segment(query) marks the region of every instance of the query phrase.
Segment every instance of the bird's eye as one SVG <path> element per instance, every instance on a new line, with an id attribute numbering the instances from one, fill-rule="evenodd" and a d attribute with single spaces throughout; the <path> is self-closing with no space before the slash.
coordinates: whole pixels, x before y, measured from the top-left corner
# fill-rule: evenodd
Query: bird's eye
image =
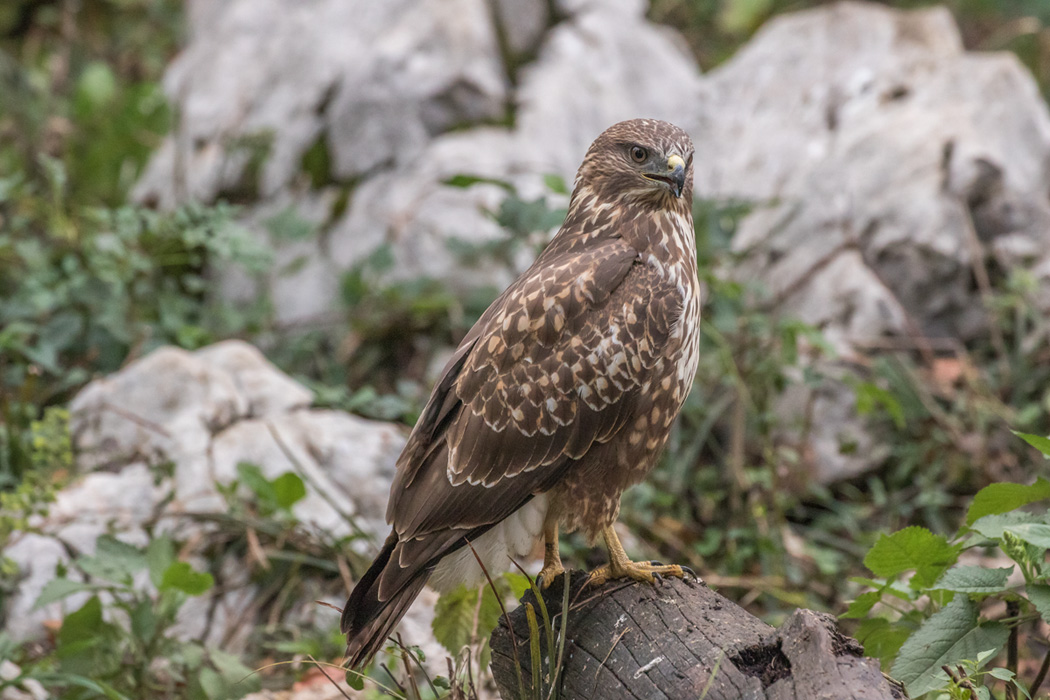
<path id="1" fill-rule="evenodd" d="M 641 163 L 645 161 L 648 157 L 648 153 L 646 149 L 642 147 L 638 146 L 633 146 L 630 150 L 630 154 L 632 159 L 637 163 Z"/>

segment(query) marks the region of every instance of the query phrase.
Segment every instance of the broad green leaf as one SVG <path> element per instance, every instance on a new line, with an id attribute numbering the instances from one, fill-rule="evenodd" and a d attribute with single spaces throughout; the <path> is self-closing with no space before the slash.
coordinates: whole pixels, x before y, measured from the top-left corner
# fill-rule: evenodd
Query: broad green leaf
<path id="1" fill-rule="evenodd" d="M 362 691 L 364 688 L 364 681 L 366 676 L 360 672 L 352 669 L 347 669 L 345 675 L 345 681 L 349 687 L 357 691 Z"/>
<path id="2" fill-rule="evenodd" d="M 272 482 L 263 475 L 262 471 L 257 465 L 245 462 L 240 462 L 237 466 L 238 479 L 242 484 L 246 486 L 261 500 L 267 503 L 272 504 L 277 500 Z"/>
<path id="3" fill-rule="evenodd" d="M 987 650 L 999 651 L 1006 642 L 1009 632 L 1005 626 L 995 622 L 978 625 L 977 608 L 967 596 L 957 595 L 953 600 L 927 620 L 902 646 L 899 654 L 891 670 L 891 675 L 904 683 L 910 695 L 916 697 L 944 686 L 945 678 L 941 665 L 952 665 L 967 660 L 976 659 L 979 654 Z"/>
<path id="4" fill-rule="evenodd" d="M 469 644 L 474 626 L 474 613 L 477 606 L 478 591 L 462 585 L 440 596 L 436 604 L 432 627 L 435 637 L 450 654 L 455 657 L 463 647 Z"/>
<path id="5" fill-rule="evenodd" d="M 164 574 L 174 561 L 176 557 L 174 543 L 168 535 L 163 535 L 152 540 L 146 550 L 146 557 L 151 583 L 159 588 L 163 580 Z"/>
<path id="6" fill-rule="evenodd" d="M 883 534 L 867 554 L 863 562 L 877 577 L 890 578 L 909 570 L 916 570 L 910 584 L 914 588 L 928 587 L 957 559 L 959 548 L 949 544 L 945 538 L 918 526 L 912 526 L 888 535 Z"/>
<path id="7" fill-rule="evenodd" d="M 148 598 L 144 598 L 137 603 L 130 613 L 131 631 L 135 638 L 144 644 L 147 644 L 151 642 L 157 630 L 157 617 L 153 605 L 153 601 Z"/>
<path id="8" fill-rule="evenodd" d="M 33 609 L 37 609 L 52 603 L 63 599 L 75 593 L 91 590 L 95 588 L 92 584 L 63 578 L 56 578 L 46 583 L 34 604 Z"/>
<path id="9" fill-rule="evenodd" d="M 997 515 L 990 515 L 980 518 L 970 526 L 972 530 L 987 538 L 1001 541 L 1007 528 L 1020 524 L 1035 523 L 1040 522 L 1036 516 L 1022 511 L 1016 511 Z"/>
<path id="10" fill-rule="evenodd" d="M 133 575 L 147 566 L 145 554 L 138 548 L 120 541 L 108 535 L 101 535 L 96 542 L 96 550 L 93 556 L 79 558 L 77 565 L 85 574 L 108 581 L 127 585 L 131 582 Z"/>
<path id="11" fill-rule="evenodd" d="M 470 643 L 475 628 L 474 617 L 478 613 L 477 634 L 479 640 L 487 640 L 498 621 L 501 611 L 499 603 L 491 587 L 486 583 L 481 590 L 482 600 L 478 608 L 478 590 L 461 586 L 441 596 L 436 605 L 432 628 L 437 639 L 452 655 L 458 654 L 463 647 Z M 502 595 L 508 595 L 508 584 L 502 577 L 494 580 Z M 485 656 L 484 649 L 481 656 Z"/>
<path id="12" fill-rule="evenodd" d="M 881 600 L 881 593 L 878 591 L 870 591 L 861 594 L 856 599 L 851 602 L 847 611 L 840 616 L 842 619 L 859 619 L 864 618 L 873 607 L 877 603 Z"/>
<path id="13" fill-rule="evenodd" d="M 1021 432 L 1013 431 L 1015 435 L 1021 438 L 1047 456 L 1050 457 L 1050 438 Z"/>
<path id="14" fill-rule="evenodd" d="M 866 655 L 877 658 L 884 663 L 896 657 L 903 643 L 907 640 L 911 633 L 907 628 L 890 623 L 887 619 L 879 617 L 870 617 L 862 621 L 856 632 L 856 637 L 864 646 Z"/>
<path id="15" fill-rule="evenodd" d="M 1006 590 L 1007 579 L 1015 567 L 990 569 L 977 566 L 956 566 L 946 571 L 930 589 L 952 591 L 971 594 L 980 594 L 997 593 Z"/>
<path id="16" fill-rule="evenodd" d="M 1014 535 L 1023 541 L 1041 548 L 1050 549 L 1050 525 L 1043 523 L 1024 523 L 1005 527 L 1005 531 Z"/>
<path id="17" fill-rule="evenodd" d="M 1004 681 L 1011 681 L 1015 676 L 1014 672 L 1002 667 L 996 667 L 998 668 L 989 669 L 988 674 L 997 679 Z"/>
<path id="18" fill-rule="evenodd" d="M 63 671 L 98 678 L 103 678 L 116 671 L 122 662 L 127 633 L 103 620 L 101 601 L 98 596 L 92 596 L 82 607 L 66 616 L 57 635 L 56 653 Z"/>
<path id="19" fill-rule="evenodd" d="M 220 674 L 215 670 L 209 667 L 205 667 L 200 670 L 198 674 L 197 680 L 204 695 L 208 700 L 227 700 L 229 692 L 229 688 Z"/>
<path id="20" fill-rule="evenodd" d="M 283 509 L 287 509 L 306 496 L 306 489 L 301 478 L 297 475 L 291 472 L 286 472 L 272 481 L 272 485 L 276 504 Z"/>
<path id="21" fill-rule="evenodd" d="M 159 589 L 164 590 L 178 590 L 192 596 L 202 595 L 212 587 L 214 580 L 210 573 L 196 571 L 187 562 L 174 562 L 168 567 L 163 576 Z"/>
<path id="22" fill-rule="evenodd" d="M 1050 623 L 1050 585 L 1044 584 L 1028 584 L 1026 587 L 1026 592 L 1029 600 L 1046 622 Z"/>
<path id="23" fill-rule="evenodd" d="M 253 673 L 252 669 L 242 663 L 239 657 L 215 648 L 208 648 L 208 655 L 212 664 L 221 676 L 223 681 L 230 687 L 246 693 L 258 690 L 260 685 L 259 675 Z"/>
<path id="24" fill-rule="evenodd" d="M 564 178 L 556 174 L 547 174 L 543 176 L 544 183 L 549 190 L 556 193 L 565 195 L 570 194 Z"/>
<path id="25" fill-rule="evenodd" d="M 453 187 L 462 188 L 470 187 L 476 184 L 489 184 L 498 186 L 509 192 L 513 192 L 513 187 L 509 182 L 491 178 L 463 174 L 459 174 L 447 179 L 442 182 L 442 184 Z"/>
<path id="26" fill-rule="evenodd" d="M 1033 484 L 1029 485 L 1010 483 L 1000 483 L 992 484 L 980 490 L 975 496 L 967 513 L 966 524 L 971 525 L 977 520 L 985 516 L 1006 513 L 1033 502 L 1050 498 L 1050 481 L 1041 477 Z"/>

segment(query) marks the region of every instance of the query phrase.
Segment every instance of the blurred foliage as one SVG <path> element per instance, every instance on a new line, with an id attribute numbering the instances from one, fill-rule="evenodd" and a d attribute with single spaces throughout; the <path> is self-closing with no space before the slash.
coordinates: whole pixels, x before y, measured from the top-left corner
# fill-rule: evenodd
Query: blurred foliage
<path id="1" fill-rule="evenodd" d="M 398 277 L 393 249 L 381 246 L 340 280 L 344 311 L 304 328 L 279 327 L 266 301 L 238 305 L 215 300 L 209 268 L 283 274 L 304 261 L 273 271 L 268 247 L 235 225 L 231 206 L 190 206 L 165 214 L 127 205 L 128 192 L 173 118 L 160 90 L 160 75 L 181 42 L 183 3 L 178 0 L 6 0 L 0 4 L 0 321 L 0 545 L 44 510 L 73 465 L 65 402 L 92 376 L 111 372 L 162 343 L 192 348 L 237 334 L 255 338 L 277 364 L 314 388 L 319 403 L 377 418 L 414 423 L 443 359 L 499 292 L 499 288 Z M 813 484 L 796 437 L 805 426 L 785 423 L 776 408 L 786 391 L 810 390 L 830 380 L 814 368 L 838 362 L 817 329 L 775 313 L 764 290 L 726 278 L 731 237 L 749 207 L 736 202 L 697 202 L 695 213 L 701 273 L 708 290 L 699 374 L 662 464 L 647 482 L 625 493 L 623 515 L 648 546 L 708 574 L 709 581 L 774 619 L 797 604 L 841 610 L 864 581 L 845 586 L 881 533 L 919 525 L 946 542 L 959 533 L 971 495 L 990 482 L 1026 480 L 1033 462 L 1003 426 L 1038 433 L 1050 408 L 1048 321 L 1035 313 L 1036 282 L 1026 271 L 994 271 L 985 301 L 992 328 L 989 339 L 935 351 L 916 340 L 873 354 L 868 365 L 853 368 L 857 410 L 875 430 L 886 457 L 880 470 L 828 487 Z M 234 659 L 166 635 L 184 599 L 213 585 L 173 555 L 173 542 L 159 537 L 144 550 L 108 540 L 57 579 L 50 595 L 80 593 L 85 603 L 66 620 L 47 653 L 37 656 L 0 638 L 0 657 L 17 659 L 28 678 L 37 674 L 66 697 L 140 697 L 132 688 L 149 688 L 151 697 L 225 697 L 240 666 Z M 334 538 L 301 526 L 293 513 L 307 486 L 298 473 L 269 478 L 256 466 L 244 464 L 223 492 L 229 509 L 213 516 L 205 556 L 237 556 L 247 563 L 271 621 L 365 564 L 350 546 L 361 532 Z M 507 282 L 531 260 L 564 215 L 565 182 L 548 177 L 550 196 L 525 201 L 507 183 L 466 175 L 450 178 L 448 187 L 501 187 L 509 194 L 491 215 L 507 235 L 484 243 L 452 238 L 448 250 L 467 269 L 505 270 Z M 726 60 L 769 16 L 823 4 L 822 0 L 651 0 L 650 17 L 680 28 L 706 70 Z M 1050 4 L 1044 0 L 947 0 L 969 48 L 1014 51 L 1050 93 Z M 339 633 L 273 623 L 255 631 L 258 648 L 294 656 L 298 674 L 312 658 L 334 658 L 342 651 Z M 934 590 L 925 607 L 860 629 L 871 653 L 890 658 L 904 641 L 903 627 L 917 628 L 949 601 Z M 249 156 L 244 178 L 223 195 L 232 202 L 255 201 L 259 170 L 271 151 L 272 135 L 258 132 L 230 145 Z M 494 606 L 461 595 L 444 601 L 442 637 L 454 648 L 480 612 L 489 622 Z M 330 217 L 343 214 L 356 182 L 335 182 L 323 138 L 302 157 L 308 181 L 340 190 Z M 309 240 L 326 228 L 287 208 L 263 222 L 274 242 Z M 913 587 L 880 569 L 879 601 L 916 603 L 931 587 Z M 576 565 L 597 551 L 572 538 L 564 550 Z M 128 579 L 145 571 L 157 590 L 147 593 Z M 894 0 L 892 7 L 927 7 L 932 1 Z M 0 560 L 0 579 L 8 586 L 14 572 Z M 406 669 L 422 652 L 402 649 Z"/>
<path id="2" fill-rule="evenodd" d="M 967 512 L 965 523 L 949 538 L 914 525 L 879 538 L 864 558 L 864 564 L 878 579 L 858 578 L 854 581 L 871 588 L 855 599 L 842 617 L 862 620 L 856 632 L 867 653 L 892 666 L 891 675 L 905 684 L 912 698 L 943 691 L 948 697 L 970 698 L 971 694 L 954 692 L 967 687 L 975 692 L 974 697 L 991 698 L 986 682 L 1000 681 L 1017 687 L 1026 698 L 1035 696 L 1045 677 L 1050 655 L 1044 650 L 1043 622 L 1050 620 L 1050 566 L 1046 563 L 1050 542 L 1050 516 L 1045 507 L 1033 510 L 1027 506 L 1050 499 L 1050 482 L 1041 477 L 1033 484 L 995 483 L 977 492 Z M 1047 657 L 1039 672 L 1019 674 L 1018 650 L 1023 646 Z M 1050 440 L 1041 436 L 1017 433 L 1046 456 L 1050 456 Z M 1008 646 L 1005 664 L 986 672 L 981 667 L 1001 657 Z M 1021 581 L 1010 581 L 1016 569 Z"/>
<path id="3" fill-rule="evenodd" d="M 1014 52 L 1032 72 L 1045 94 L 1050 95 L 1050 4 L 1044 0 L 878 0 L 880 4 L 903 9 L 944 6 L 951 10 L 960 27 L 965 46 L 970 49 L 987 50 L 1008 50 Z M 651 0 L 649 16 L 656 21 L 672 25 L 681 30 L 704 70 L 708 70 L 723 62 L 767 20 L 779 14 L 830 4 L 837 0 Z"/>
<path id="4" fill-rule="evenodd" d="M 167 536 L 154 537 L 143 549 L 104 535 L 97 539 L 94 555 L 76 557 L 69 566 L 60 566 L 57 577 L 46 583 L 36 603 L 36 608 L 75 597 L 83 602 L 65 615 L 55 636 L 53 652 L 33 663 L 15 656 L 27 669 L 0 682 L 0 688 L 21 686 L 35 680 L 67 700 L 101 697 L 117 700 L 190 697 L 211 700 L 233 700 L 259 688 L 258 680 L 235 655 L 191 641 L 180 641 L 172 632 L 180 609 L 189 597 L 204 595 L 215 585 L 211 574 L 197 571 L 176 556 L 175 543 Z M 0 654 L 12 650 L 0 642 Z M 143 573 L 151 586 L 143 586 Z M 0 659 L 11 660 L 6 653 Z"/>

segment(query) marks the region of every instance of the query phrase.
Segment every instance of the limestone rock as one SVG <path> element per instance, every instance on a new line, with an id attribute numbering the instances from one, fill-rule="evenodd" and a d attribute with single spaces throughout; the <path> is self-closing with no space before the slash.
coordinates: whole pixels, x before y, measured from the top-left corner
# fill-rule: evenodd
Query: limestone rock
<path id="1" fill-rule="evenodd" d="M 15 592 L 4 603 L 5 628 L 17 641 L 42 636 L 45 623 L 81 605 L 86 593 L 35 610 L 34 603 L 58 566 L 69 562 L 71 554 L 91 555 L 99 535 L 107 534 L 139 547 L 165 531 L 189 546 L 187 553 L 197 566 L 208 565 L 196 547 L 205 547 L 216 516 L 224 514 L 230 506 L 218 488 L 237 480 L 239 463 L 255 464 L 269 480 L 289 471 L 301 476 L 307 495 L 292 508 L 303 527 L 327 538 L 348 538 L 361 556 L 371 556 L 388 531 L 384 516 L 388 489 L 405 436 L 399 428 L 334 411 L 310 409 L 311 393 L 272 366 L 255 348 L 240 341 L 228 341 L 194 352 L 162 347 L 113 375 L 90 383 L 71 403 L 71 427 L 81 476 L 59 493 L 47 516 L 32 523 L 35 532 L 15 534 L 4 553 L 20 570 Z M 180 612 L 178 633 L 235 651 L 244 647 L 254 624 L 257 591 L 245 562 L 229 554 L 211 565 L 224 584 L 202 597 L 189 599 Z M 402 628 L 438 660 L 438 648 L 428 631 L 434 601 L 423 597 Z M 325 629 L 338 623 L 336 614 L 327 608 L 320 614 L 313 600 L 345 593 L 337 590 L 304 597 L 297 616 Z M 234 497 L 252 497 L 244 485 Z"/>
<path id="2" fill-rule="evenodd" d="M 233 0 L 220 9 L 206 0 L 196 0 L 192 19 L 191 43 L 170 67 L 164 84 L 180 121 L 155 155 L 136 190 L 136 198 L 169 207 L 184 201 L 236 196 L 246 203 L 245 223 L 265 236 L 265 217 L 290 206 L 321 233 L 311 241 L 279 242 L 275 271 L 259 284 L 242 276 L 223 280 L 224 294 L 247 297 L 269 294 L 281 323 L 306 323 L 338 308 L 339 276 L 382 244 L 392 246 L 402 276 L 433 276 L 459 285 L 506 284 L 518 270 L 464 270 L 447 246 L 452 236 L 471 242 L 490 241 L 502 234 L 489 215 L 507 194 L 502 188 L 483 184 L 463 189 L 445 184 L 453 175 L 475 175 L 508 181 L 531 199 L 545 192 L 542 176 L 553 172 L 570 182 L 589 142 L 613 121 L 648 115 L 683 122 L 695 112 L 691 98 L 698 88 L 699 70 L 674 32 L 646 21 L 644 2 L 627 0 L 552 3 L 545 0 L 395 0 L 379 3 L 314 0 L 306 6 L 295 0 Z M 319 182 L 310 182 L 301 165 L 309 152 L 329 163 Z"/>
<path id="3" fill-rule="evenodd" d="M 735 57 L 703 78 L 699 117 L 690 130 L 697 146 L 696 189 L 700 197 L 742 199 L 754 203 L 754 212 L 744 220 L 732 245 L 745 259 L 731 275 L 761 282 L 772 294 L 776 308 L 821 328 L 843 361 L 866 355 L 869 344 L 884 336 L 974 339 L 986 331 L 986 315 L 972 280 L 975 255 L 992 257 L 1003 270 L 1025 265 L 1050 282 L 1050 115 L 1033 79 L 1012 54 L 966 53 L 949 11 L 941 7 L 905 13 L 870 3 L 843 2 L 770 20 Z M 783 401 L 787 415 L 802 416 L 812 401 L 814 475 L 823 483 L 856 474 L 878 463 L 881 453 L 863 449 L 865 428 L 853 413 L 850 389 L 839 385 L 830 405 L 816 393 Z M 1050 310 L 1050 283 L 1042 291 Z"/>

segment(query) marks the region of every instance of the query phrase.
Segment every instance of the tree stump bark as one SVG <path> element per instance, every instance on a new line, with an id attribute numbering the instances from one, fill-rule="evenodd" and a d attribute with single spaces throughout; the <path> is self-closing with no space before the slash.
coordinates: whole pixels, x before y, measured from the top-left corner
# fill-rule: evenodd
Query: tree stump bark
<path id="1" fill-rule="evenodd" d="M 885 678 L 875 660 L 864 658 L 859 643 L 838 633 L 832 617 L 808 610 L 797 610 L 776 630 L 701 583 L 668 578 L 653 585 L 630 582 L 612 582 L 600 588 L 585 588 L 586 575 L 575 571 L 570 579 L 568 629 L 554 695 L 550 693 L 550 665 L 557 667 L 558 641 L 550 653 L 539 606 L 531 590 L 521 600 L 520 606 L 501 620 L 491 638 L 493 674 L 503 700 L 523 700 L 515 667 L 520 668 L 525 698 L 552 697 L 576 700 L 625 698 L 656 699 L 702 698 L 706 700 L 899 700 L 906 697 L 902 689 Z M 533 671 L 527 605 L 532 606 L 538 620 L 541 667 L 539 696 L 532 692 Z M 562 625 L 563 578 L 558 579 L 543 595 L 556 639 Z"/>

